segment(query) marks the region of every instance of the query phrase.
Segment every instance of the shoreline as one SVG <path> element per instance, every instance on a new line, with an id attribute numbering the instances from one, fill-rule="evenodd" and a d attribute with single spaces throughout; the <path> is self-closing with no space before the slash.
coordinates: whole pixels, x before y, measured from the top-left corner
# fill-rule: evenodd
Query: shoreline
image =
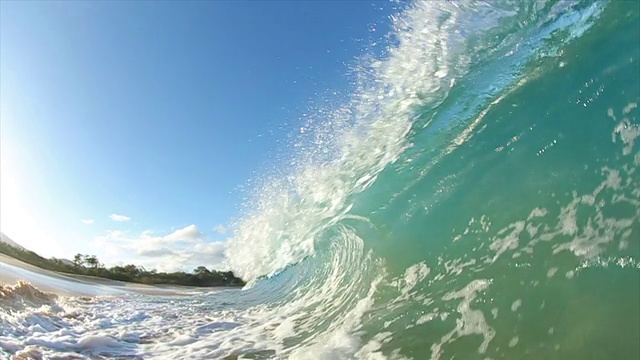
<path id="1" fill-rule="evenodd" d="M 177 285 L 150 285 L 109 279 L 88 275 L 72 274 L 46 270 L 0 253 L 0 285 L 15 285 L 20 280 L 26 281 L 38 289 L 64 296 L 75 296 L 114 295 L 132 293 L 152 295 L 186 295 L 186 293 L 200 292 L 204 293 L 219 290 L 235 289 L 240 287 L 227 286 L 209 287 L 197 287 Z"/>

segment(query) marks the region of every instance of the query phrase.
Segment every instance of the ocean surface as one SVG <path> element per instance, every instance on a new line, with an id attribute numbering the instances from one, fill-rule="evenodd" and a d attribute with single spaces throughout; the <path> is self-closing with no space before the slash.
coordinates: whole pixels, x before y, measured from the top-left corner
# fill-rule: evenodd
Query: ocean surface
<path id="1" fill-rule="evenodd" d="M 636 1 L 549 1 L 521 2 L 416 1 L 403 7 L 390 19 L 392 29 L 381 52 L 356 60 L 353 92 L 338 105 L 310 113 L 314 117 L 293 140 L 278 169 L 257 179 L 243 216 L 237 220 L 226 252 L 229 268 L 249 282 L 245 289 L 193 290 L 169 296 L 105 291 L 89 296 L 54 296 L 26 283 L 0 289 L 0 358 L 95 359 L 506 359 L 640 359 L 640 45 L 640 4 Z"/>

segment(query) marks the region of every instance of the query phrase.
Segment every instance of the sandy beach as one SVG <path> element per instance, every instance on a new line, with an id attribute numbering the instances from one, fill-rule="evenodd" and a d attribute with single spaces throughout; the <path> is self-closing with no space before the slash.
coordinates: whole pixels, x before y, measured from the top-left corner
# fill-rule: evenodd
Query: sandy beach
<path id="1" fill-rule="evenodd" d="M 163 295 L 177 295 L 195 291 L 211 291 L 211 288 L 200 288 L 164 285 L 156 286 L 125 282 L 96 277 L 63 273 L 46 270 L 23 262 L 0 253 L 0 285 L 14 285 L 20 280 L 27 281 L 40 290 L 66 296 L 80 296 L 113 295 L 128 293 L 137 293 Z"/>

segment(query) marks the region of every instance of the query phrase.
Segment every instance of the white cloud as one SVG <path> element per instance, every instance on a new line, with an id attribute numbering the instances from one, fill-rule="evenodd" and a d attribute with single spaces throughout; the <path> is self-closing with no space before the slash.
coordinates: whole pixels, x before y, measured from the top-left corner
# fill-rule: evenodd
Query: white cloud
<path id="1" fill-rule="evenodd" d="M 172 233 L 163 237 L 165 240 L 177 242 L 182 241 L 191 242 L 202 238 L 203 235 L 194 224 L 185 227 L 181 229 L 176 230 Z"/>
<path id="2" fill-rule="evenodd" d="M 226 234 L 228 232 L 228 228 L 221 224 L 217 225 L 213 230 L 219 234 Z"/>
<path id="3" fill-rule="evenodd" d="M 164 235 L 155 234 L 148 230 L 136 235 L 121 231 L 109 231 L 104 235 L 94 239 L 93 244 L 97 251 L 98 258 L 109 266 L 117 264 L 127 264 L 131 263 L 143 266 L 147 269 L 156 269 L 160 271 L 174 271 L 178 270 L 191 271 L 196 267 L 202 265 L 212 269 L 223 270 L 227 269 L 224 252 L 226 248 L 226 242 L 208 242 L 196 226 L 192 224 Z"/>
<path id="4" fill-rule="evenodd" d="M 130 221 L 132 219 L 129 217 L 124 215 L 116 214 L 114 213 L 109 216 L 109 218 L 115 221 L 122 222 Z"/>
<path id="5" fill-rule="evenodd" d="M 85 224 L 90 225 L 94 223 L 94 219 L 84 219 L 81 221 Z"/>

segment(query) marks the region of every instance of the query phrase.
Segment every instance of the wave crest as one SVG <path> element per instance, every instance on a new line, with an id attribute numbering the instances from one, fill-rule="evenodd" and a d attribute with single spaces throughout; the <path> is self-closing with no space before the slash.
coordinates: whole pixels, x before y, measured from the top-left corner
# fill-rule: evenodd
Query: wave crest
<path id="1" fill-rule="evenodd" d="M 8 308 L 38 307 L 44 305 L 48 305 L 57 299 L 57 295 L 44 292 L 34 287 L 27 281 L 20 280 L 14 285 L 0 285 L 0 303 L 3 307 Z"/>
<path id="2" fill-rule="evenodd" d="M 261 276 L 270 275 L 313 254 L 319 234 L 345 217 L 351 209 L 353 197 L 373 184 L 380 172 L 396 160 L 410 144 L 410 134 L 418 119 L 429 109 L 433 110 L 444 102 L 455 83 L 467 73 L 471 62 L 482 50 L 486 53 L 496 44 L 479 41 L 479 34 L 495 34 L 507 18 L 514 24 L 523 12 L 534 11 L 528 7 L 477 5 L 446 2 L 418 1 L 399 14 L 391 17 L 393 27 L 386 55 L 383 59 L 362 58 L 356 70 L 357 87 L 350 99 L 328 115 L 319 114 L 324 120 L 314 133 L 312 144 L 298 148 L 286 174 L 267 180 L 247 208 L 252 209 L 235 227 L 234 236 L 229 240 L 226 252 L 229 267 L 249 282 Z"/>

